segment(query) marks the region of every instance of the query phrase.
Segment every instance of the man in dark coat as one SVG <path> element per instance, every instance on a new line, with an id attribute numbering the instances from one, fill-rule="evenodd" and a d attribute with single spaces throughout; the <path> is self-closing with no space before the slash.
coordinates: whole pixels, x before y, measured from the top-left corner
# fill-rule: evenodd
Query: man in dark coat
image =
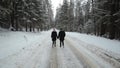
<path id="1" fill-rule="evenodd" d="M 57 36 L 57 32 L 55 30 L 54 28 L 51 34 L 52 42 L 52 47 L 54 47 L 55 46 L 56 48 L 56 42 Z"/>
<path id="2" fill-rule="evenodd" d="M 58 36 L 58 37 L 60 41 L 60 48 L 62 44 L 63 48 L 64 46 L 64 40 L 66 33 L 65 35 L 65 30 L 64 32 L 61 28 Z"/>

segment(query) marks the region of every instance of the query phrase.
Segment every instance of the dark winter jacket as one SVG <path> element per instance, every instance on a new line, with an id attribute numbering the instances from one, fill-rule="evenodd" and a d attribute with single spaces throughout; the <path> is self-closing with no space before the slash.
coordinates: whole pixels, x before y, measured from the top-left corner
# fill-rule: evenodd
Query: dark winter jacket
<path id="1" fill-rule="evenodd" d="M 54 30 L 51 34 L 52 41 L 55 41 L 57 37 L 57 32 L 55 31 Z"/>
<path id="2" fill-rule="evenodd" d="M 61 41 L 63 41 L 66 34 L 65 35 L 65 31 L 60 31 L 58 37 Z"/>

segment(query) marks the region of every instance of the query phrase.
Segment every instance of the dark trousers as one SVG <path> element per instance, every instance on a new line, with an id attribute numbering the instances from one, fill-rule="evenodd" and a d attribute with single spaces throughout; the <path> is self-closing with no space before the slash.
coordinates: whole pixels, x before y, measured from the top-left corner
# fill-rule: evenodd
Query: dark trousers
<path id="1" fill-rule="evenodd" d="M 56 41 L 56 40 L 52 42 L 52 47 L 54 47 L 55 46 L 56 48 Z"/>
<path id="2" fill-rule="evenodd" d="M 64 40 L 60 40 L 60 47 L 63 46 L 64 48 Z"/>

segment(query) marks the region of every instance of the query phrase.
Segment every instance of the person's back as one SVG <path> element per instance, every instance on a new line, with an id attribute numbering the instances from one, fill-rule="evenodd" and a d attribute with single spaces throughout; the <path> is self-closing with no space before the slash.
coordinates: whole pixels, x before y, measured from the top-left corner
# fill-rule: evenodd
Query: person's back
<path id="1" fill-rule="evenodd" d="M 56 40 L 57 34 L 57 32 L 56 31 L 52 31 L 51 38 L 52 36 L 53 41 Z"/>
<path id="2" fill-rule="evenodd" d="M 61 29 L 61 31 L 59 33 L 58 37 L 60 41 L 60 48 L 62 44 L 64 48 L 64 39 L 66 34 L 64 33 L 66 32 Z"/>
<path id="3" fill-rule="evenodd" d="M 57 33 L 55 30 L 54 28 L 51 34 L 52 41 L 53 43 L 52 42 L 52 47 L 55 46 L 56 48 L 56 45 Z"/>
<path id="4" fill-rule="evenodd" d="M 65 31 L 60 31 L 59 33 L 59 37 L 61 41 L 63 41 L 65 36 Z"/>

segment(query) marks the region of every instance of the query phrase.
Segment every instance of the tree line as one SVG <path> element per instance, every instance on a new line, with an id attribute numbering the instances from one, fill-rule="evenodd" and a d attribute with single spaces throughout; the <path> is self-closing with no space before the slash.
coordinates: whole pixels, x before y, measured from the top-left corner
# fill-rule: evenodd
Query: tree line
<path id="1" fill-rule="evenodd" d="M 38 31 L 42 30 L 46 30 L 52 28 L 50 27 L 62 28 L 67 31 L 71 31 L 83 33 L 92 34 L 112 39 L 120 39 L 120 0 L 81 0 L 63 0 L 63 4 L 62 4 L 57 8 L 57 12 L 54 20 L 53 18 L 53 14 L 51 0 L 0 0 L 0 27 L 16 31 L 33 31 L 38 30 Z"/>
<path id="2" fill-rule="evenodd" d="M 51 6 L 51 1 L 49 0 L 0 0 L 0 27 L 13 30 L 15 31 L 19 31 L 23 30 L 28 31 L 35 31 L 35 29 L 39 31 L 39 30 L 48 29 L 49 29 L 53 19 L 52 16 L 53 18 L 53 14 Z"/>
<path id="3" fill-rule="evenodd" d="M 115 39 L 120 39 L 120 0 L 87 0 L 86 2 L 83 0 L 73 0 L 67 1 L 69 0 L 64 0 L 62 5 L 57 9 L 57 13 L 55 21 L 57 23 L 55 24 L 57 28 L 63 28 L 64 30 L 71 31 L 75 31 L 83 33 L 92 34 L 99 36 L 108 37 L 106 38 Z"/>

